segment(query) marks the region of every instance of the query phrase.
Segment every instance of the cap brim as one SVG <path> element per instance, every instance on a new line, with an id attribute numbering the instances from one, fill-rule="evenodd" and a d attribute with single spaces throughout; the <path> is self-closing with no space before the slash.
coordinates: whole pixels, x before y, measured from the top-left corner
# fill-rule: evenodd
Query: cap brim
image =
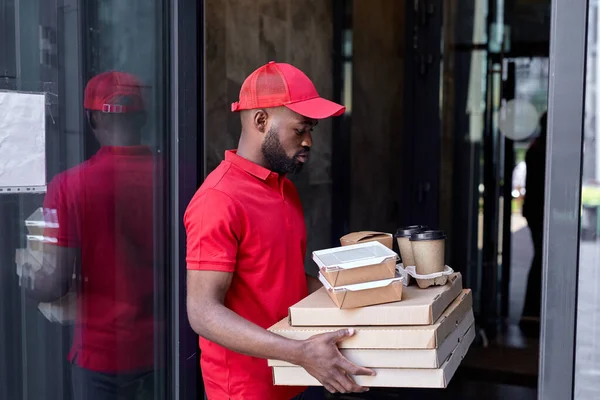
<path id="1" fill-rule="evenodd" d="M 323 98 L 318 97 L 312 99 L 285 105 L 286 107 L 299 114 L 306 117 L 316 119 L 323 119 L 341 115 L 346 111 L 346 107 Z"/>

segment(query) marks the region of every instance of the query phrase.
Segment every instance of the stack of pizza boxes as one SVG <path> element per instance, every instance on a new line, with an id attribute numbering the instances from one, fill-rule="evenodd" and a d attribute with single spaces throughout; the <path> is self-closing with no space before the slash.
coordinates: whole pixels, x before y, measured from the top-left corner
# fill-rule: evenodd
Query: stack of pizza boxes
<path id="1" fill-rule="evenodd" d="M 421 288 L 416 283 L 409 284 L 405 276 L 401 274 L 398 254 L 392 250 L 393 235 L 376 232 L 357 232 L 341 238 L 342 246 L 314 252 L 313 259 L 319 268 L 319 278 L 324 286 L 290 308 L 288 317 L 271 327 L 270 331 L 290 339 L 303 340 L 315 335 L 352 327 L 356 334 L 338 344 L 343 355 L 352 363 L 375 370 L 376 376 L 354 376 L 355 382 L 366 387 L 398 387 L 445 388 L 456 371 L 475 337 L 471 290 L 463 289 L 461 273 L 454 273 L 448 276 L 444 284 Z M 275 385 L 318 386 L 319 382 L 301 367 L 277 360 L 270 360 Z"/>

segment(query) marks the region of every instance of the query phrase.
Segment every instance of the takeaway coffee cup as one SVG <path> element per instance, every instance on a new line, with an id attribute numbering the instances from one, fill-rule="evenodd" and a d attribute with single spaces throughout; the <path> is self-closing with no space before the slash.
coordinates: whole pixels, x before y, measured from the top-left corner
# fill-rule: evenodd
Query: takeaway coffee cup
<path id="1" fill-rule="evenodd" d="M 415 270 L 418 275 L 426 275 L 443 272 L 445 268 L 444 256 L 446 235 L 441 231 L 429 231 L 415 232 L 410 238 L 410 242 L 415 263 Z M 425 288 L 434 285 L 444 285 L 447 280 L 447 276 L 442 276 L 432 279 L 417 279 L 418 287 Z"/>
<path id="2" fill-rule="evenodd" d="M 398 245 L 400 254 L 404 267 L 411 266 L 415 266 L 415 261 L 413 255 L 412 247 L 410 242 L 410 238 L 413 234 L 427 230 L 427 226 L 421 225 L 413 225 L 404 227 L 398 229 L 395 235 Z"/>

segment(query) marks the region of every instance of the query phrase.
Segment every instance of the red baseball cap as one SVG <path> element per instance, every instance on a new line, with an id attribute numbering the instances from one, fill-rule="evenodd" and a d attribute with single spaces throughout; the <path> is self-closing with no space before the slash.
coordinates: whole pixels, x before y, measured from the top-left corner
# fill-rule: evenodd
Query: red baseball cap
<path id="1" fill-rule="evenodd" d="M 272 61 L 253 72 L 244 82 L 241 89 L 239 102 L 233 103 L 231 108 L 233 112 L 261 108 L 268 108 L 284 106 L 299 114 L 309 118 L 320 119 L 342 115 L 346 107 L 320 97 L 312 81 L 299 69 L 287 63 L 276 63 Z"/>
<path id="2" fill-rule="evenodd" d="M 107 113 L 127 113 L 143 111 L 144 107 L 143 97 L 141 91 L 142 86 L 139 80 L 133 75 L 124 72 L 108 71 L 95 76 L 89 81 L 86 87 L 84 97 L 84 109 L 100 111 Z"/>

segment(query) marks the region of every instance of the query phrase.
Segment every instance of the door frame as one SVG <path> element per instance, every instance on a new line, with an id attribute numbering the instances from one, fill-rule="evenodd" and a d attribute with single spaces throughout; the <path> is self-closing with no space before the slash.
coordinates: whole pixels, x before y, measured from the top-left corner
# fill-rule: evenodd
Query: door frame
<path id="1" fill-rule="evenodd" d="M 539 398 L 546 400 L 574 398 L 575 349 L 578 287 L 579 237 L 583 132 L 588 14 L 588 1 L 552 0 L 551 5 L 550 61 L 549 82 L 547 150 L 545 189 L 542 308 L 540 353 Z"/>
<path id="2" fill-rule="evenodd" d="M 399 213 L 399 225 L 425 224 L 432 229 L 440 229 L 440 202 L 441 154 L 442 138 L 440 134 L 442 123 L 440 112 L 440 89 L 442 24 L 444 4 L 441 0 L 406 2 L 405 21 L 405 54 L 403 123 L 402 140 L 403 140 L 401 181 L 403 188 L 402 206 Z"/>
<path id="3" fill-rule="evenodd" d="M 186 263 L 185 259 L 186 235 L 183 223 L 183 215 L 188 204 L 204 176 L 204 132 L 203 128 L 204 114 L 204 73 L 203 62 L 204 40 L 204 0 L 173 0 L 168 3 L 168 20 L 170 21 L 168 63 L 165 67 L 170 71 L 170 77 L 168 98 L 171 98 L 170 117 L 170 126 L 165 127 L 172 132 L 168 146 L 170 194 L 168 201 L 168 210 L 170 223 L 170 267 L 171 272 L 169 289 L 171 302 L 169 312 L 169 353 L 168 390 L 170 399 L 192 399 L 201 398 L 203 394 L 198 337 L 189 325 L 186 306 Z"/>

